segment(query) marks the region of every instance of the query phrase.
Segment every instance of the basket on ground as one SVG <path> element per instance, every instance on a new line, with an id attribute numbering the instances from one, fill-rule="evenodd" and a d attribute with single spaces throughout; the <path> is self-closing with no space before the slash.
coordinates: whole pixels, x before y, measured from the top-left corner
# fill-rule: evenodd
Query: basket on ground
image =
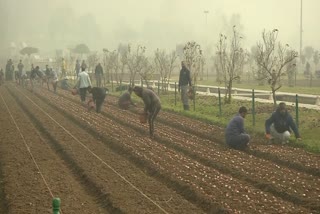
<path id="1" fill-rule="evenodd" d="M 76 89 L 72 89 L 71 92 L 72 95 L 77 95 L 78 94 L 78 90 Z"/>
<path id="2" fill-rule="evenodd" d="M 141 113 L 140 113 L 139 117 L 140 123 L 147 123 L 148 115 L 148 113 L 143 112 Z"/>

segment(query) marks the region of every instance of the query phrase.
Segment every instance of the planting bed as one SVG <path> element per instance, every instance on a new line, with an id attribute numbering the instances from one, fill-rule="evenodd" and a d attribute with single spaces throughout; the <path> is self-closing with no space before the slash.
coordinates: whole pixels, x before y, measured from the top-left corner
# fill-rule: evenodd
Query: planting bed
<path id="1" fill-rule="evenodd" d="M 1 172 L 0 177 L 2 181 L 0 193 L 3 197 L 2 209 L 9 213 L 51 213 L 51 201 L 53 197 L 60 197 L 62 202 L 62 212 L 69 213 L 241 213 L 320 213 L 320 193 L 319 156 L 306 153 L 301 149 L 284 146 L 266 145 L 258 142 L 251 150 L 244 152 L 228 149 L 223 144 L 223 129 L 218 127 L 172 113 L 161 111 L 155 125 L 155 139 L 148 138 L 147 125 L 139 123 L 138 116 L 139 109 L 124 111 L 117 108 L 115 97 L 108 97 L 102 113 L 89 112 L 80 103 L 79 98 L 66 91 L 60 91 L 56 94 L 39 87 L 33 92 L 9 84 L 0 88 L 1 140 L 0 147 Z"/>

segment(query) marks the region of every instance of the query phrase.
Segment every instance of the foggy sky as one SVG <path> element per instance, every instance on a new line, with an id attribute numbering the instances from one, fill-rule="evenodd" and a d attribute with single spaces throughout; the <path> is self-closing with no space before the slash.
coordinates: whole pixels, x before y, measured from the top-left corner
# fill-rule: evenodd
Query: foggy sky
<path id="1" fill-rule="evenodd" d="M 214 48 L 220 33 L 225 33 L 234 25 L 230 21 L 232 14 L 238 14 L 237 24 L 244 38 L 244 44 L 248 49 L 261 40 L 262 29 L 271 30 L 275 28 L 279 29 L 279 40 L 283 43 L 288 43 L 299 52 L 300 33 L 300 0 L 164 0 L 81 0 L 0 0 L 0 18 L 6 16 L 0 23 L 0 40 L 13 41 L 17 43 L 24 41 L 30 45 L 41 46 L 40 49 L 49 48 L 65 48 L 60 46 L 71 46 L 81 42 L 88 44 L 93 49 L 100 49 L 104 47 L 115 49 L 120 42 L 125 43 L 130 42 L 146 45 L 148 49 L 162 48 L 175 49 L 175 44 L 193 40 L 203 45 L 209 44 Z M 303 46 L 311 46 L 320 50 L 320 30 L 318 26 L 319 18 L 320 0 L 303 0 Z M 56 32 L 50 28 L 54 14 L 58 14 L 64 7 L 72 10 L 64 10 L 68 17 L 68 22 L 60 25 L 74 27 L 72 34 L 61 35 L 52 35 Z M 97 27 L 85 27 L 87 17 L 89 17 L 88 26 L 96 21 Z M 205 17 L 204 10 L 208 10 L 207 23 Z M 52 43 L 54 38 L 56 42 Z"/>

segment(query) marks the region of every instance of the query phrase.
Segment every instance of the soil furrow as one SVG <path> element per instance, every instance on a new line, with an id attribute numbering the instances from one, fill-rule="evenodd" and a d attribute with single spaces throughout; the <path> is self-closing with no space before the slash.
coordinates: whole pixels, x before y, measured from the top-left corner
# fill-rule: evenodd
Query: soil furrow
<path id="1" fill-rule="evenodd" d="M 61 101 L 59 102 L 58 100 L 62 98 L 57 97 L 53 97 L 51 98 L 56 100 L 53 102 L 59 103 L 59 108 L 68 108 L 68 111 L 72 111 L 70 107 L 71 106 L 75 104 L 73 103 L 67 102 L 66 100 L 62 101 L 64 106 L 61 105 L 62 103 Z M 159 158 L 164 155 L 161 154 L 165 154 L 170 151 L 167 148 L 166 150 L 168 151 L 162 150 L 164 151 L 157 151 L 158 153 L 159 159 L 152 162 L 161 162 L 162 159 L 166 160 L 166 158 L 165 157 Z M 142 142 L 143 140 L 147 140 L 145 139 L 141 140 L 139 146 L 142 147 L 144 146 L 149 147 L 151 146 L 150 141 L 150 139 L 149 138 L 146 142 Z M 181 161 L 186 162 L 192 162 L 192 160 L 188 159 L 184 159 Z M 149 157 L 151 161 L 153 159 L 151 158 L 155 158 L 155 154 L 153 153 L 154 154 Z M 89 117 L 102 117 L 100 116 L 93 114 Z M 234 182 L 231 178 L 228 179 L 231 183 Z M 102 122 L 97 125 L 109 125 L 107 123 L 105 124 L 101 124 Z M 211 169 L 205 169 L 213 172 L 215 170 Z M 202 185 L 206 186 L 207 184 L 202 182 L 201 186 Z M 251 208 L 250 209 L 254 206 L 251 205 L 246 206 Z M 198 171 L 195 173 L 199 173 L 199 169 L 193 169 Z M 144 150 L 140 148 L 138 149 L 142 152 Z M 245 187 L 251 189 L 251 191 L 255 191 L 257 190 L 253 190 L 249 187 Z M 106 122 L 108 120 L 104 119 L 103 122 Z M 133 142 L 133 140 L 135 139 L 132 139 L 131 144 L 136 142 Z M 142 143 L 147 143 L 146 145 L 142 145 Z M 213 173 L 217 174 L 216 173 L 220 174 L 216 171 Z M 99 127 L 97 126 L 96 129 L 99 130 Z M 170 152 L 177 154 L 175 152 L 171 151 Z M 199 167 L 204 167 L 199 164 Z M 227 185 L 228 187 L 233 186 L 231 185 Z M 268 195 L 267 193 L 263 193 L 267 196 Z M 278 204 L 278 200 L 276 199 L 275 200 Z M 159 145 L 158 144 L 157 149 L 159 149 Z M 95 122 L 91 122 L 91 126 L 93 123 Z M 223 187 L 221 186 L 219 187 L 223 189 Z M 170 157 L 166 157 L 169 159 L 170 159 Z M 165 149 L 163 146 L 162 149 Z M 123 127 L 122 130 L 123 131 L 124 131 Z M 234 184 L 232 185 L 236 185 L 238 184 Z M 284 203 L 286 202 L 282 202 L 280 203 Z M 145 152 L 144 157 L 146 154 Z M 237 183 L 240 181 L 235 182 Z M 136 147 L 135 147 L 136 149 L 138 148 Z M 201 177 L 200 174 L 199 177 Z"/>
<path id="2" fill-rule="evenodd" d="M 92 160 L 87 153 L 86 159 L 78 160 L 77 161 L 80 166 L 90 165 L 91 171 L 87 169 L 81 174 L 87 173 L 94 181 L 97 186 L 98 183 L 100 190 L 110 193 L 111 197 L 112 197 L 117 188 L 120 192 L 116 194 L 117 199 L 114 199 L 115 203 L 120 204 L 124 202 L 130 204 L 131 200 L 131 210 L 125 212 L 132 213 L 162 213 L 154 206 L 153 206 L 134 190 L 121 183 L 116 175 L 113 180 L 117 181 L 106 181 L 106 177 L 104 171 L 106 171 L 105 167 L 101 166 L 96 160 Z M 155 197 L 157 201 L 161 201 L 160 203 L 167 208 L 170 212 L 174 213 L 180 210 L 180 213 L 186 213 L 192 209 L 195 213 L 201 213 L 200 211 L 185 202 L 173 192 L 168 190 L 152 180 L 145 178 L 137 177 L 137 168 L 130 173 L 132 167 L 127 167 L 131 164 L 127 162 L 122 164 L 122 168 L 119 166 L 121 162 L 115 160 L 115 157 L 110 157 L 110 154 L 106 154 L 105 145 L 103 150 L 96 145 L 103 143 L 93 139 L 89 140 L 91 137 L 87 136 L 87 134 L 82 134 L 83 136 L 81 140 L 87 139 L 88 146 L 92 146 L 98 152 L 106 158 L 112 159 L 117 168 L 124 170 L 128 173 L 126 177 L 132 178 L 136 176 L 135 181 L 139 183 L 140 187 L 146 191 L 149 196 Z M 69 137 L 64 135 L 65 141 L 68 143 L 61 148 L 69 156 L 75 159 L 82 153 L 85 155 L 81 148 Z M 43 119 L 42 124 L 48 129 L 52 130 L 52 126 L 50 129 L 50 121 L 46 119 Z M 119 184 L 113 187 L 110 186 L 106 188 L 107 184 L 103 184 L 101 180 L 112 185 Z M 59 115 L 51 110 L 51 115 L 54 115 L 54 119 Z M 64 125 L 69 128 L 75 125 L 68 123 Z M 51 134 L 59 135 L 53 131 L 50 131 Z M 38 103 L 42 108 L 46 105 Z M 65 120 L 66 116 L 61 116 L 62 120 Z M 107 139 L 103 144 L 109 144 Z M 133 209 L 133 204 L 138 204 Z M 77 132 L 80 136 L 82 131 Z M 166 196 L 162 195 L 167 191 Z M 49 109 L 45 107 L 45 108 L 49 113 Z M 91 164 L 84 163 L 89 161 Z M 111 194 L 111 189 L 114 189 Z M 140 176 L 142 172 L 138 173 Z M 107 173 L 111 175 L 111 172 Z M 123 187 L 119 187 L 120 184 Z M 171 202 L 166 202 L 168 200 Z"/>

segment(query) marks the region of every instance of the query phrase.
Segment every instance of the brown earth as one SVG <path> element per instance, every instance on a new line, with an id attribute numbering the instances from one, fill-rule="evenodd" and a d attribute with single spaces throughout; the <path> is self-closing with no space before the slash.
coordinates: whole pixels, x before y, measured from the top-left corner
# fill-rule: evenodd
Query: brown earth
<path id="1" fill-rule="evenodd" d="M 223 130 L 218 127 L 172 113 L 161 111 L 156 122 L 156 134 L 154 139 L 148 138 L 147 125 L 139 123 L 138 114 L 139 110 L 124 111 L 117 108 L 115 97 L 108 97 L 102 114 L 87 111 L 80 103 L 79 98 L 64 90 L 56 94 L 39 87 L 33 92 L 6 83 L 0 90 L 1 95 L 0 104 L 0 131 L 1 193 L 3 200 L 0 210 L 4 213 L 52 213 L 51 202 L 54 196 L 62 199 L 62 213 L 234 213 L 320 213 L 320 177 L 319 172 L 320 160 L 319 156 L 307 153 L 303 149 L 286 146 L 266 145 L 260 142 L 248 151 L 237 151 L 226 148 L 223 143 Z"/>

